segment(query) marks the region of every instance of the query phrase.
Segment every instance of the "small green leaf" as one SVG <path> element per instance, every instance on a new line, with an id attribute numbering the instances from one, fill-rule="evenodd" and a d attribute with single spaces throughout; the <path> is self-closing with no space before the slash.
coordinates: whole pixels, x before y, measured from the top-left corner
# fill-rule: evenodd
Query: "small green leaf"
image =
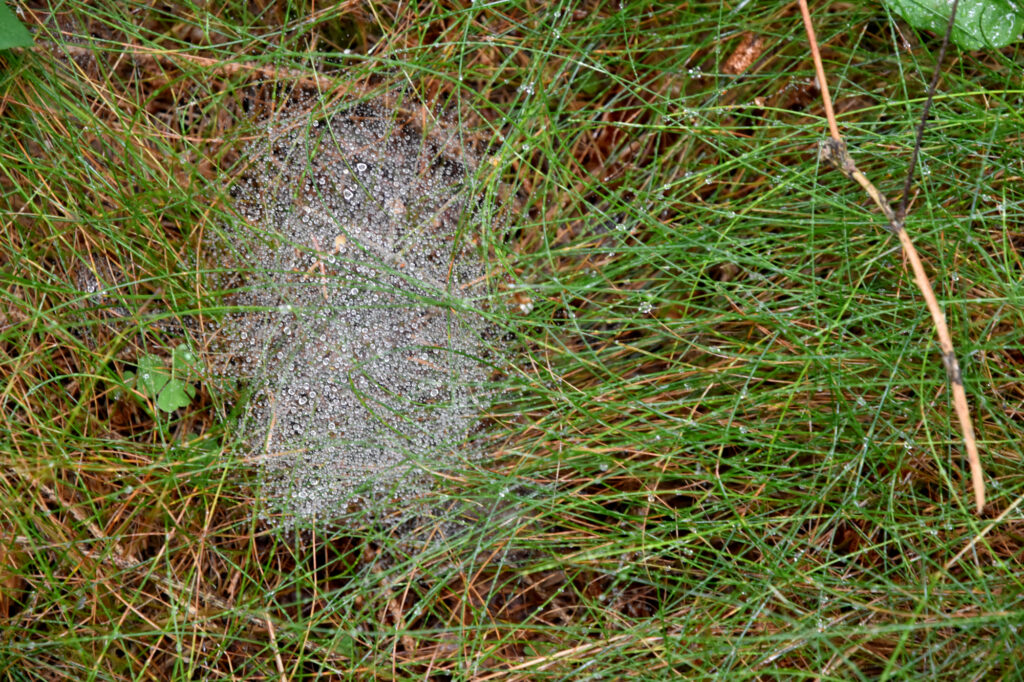
<path id="1" fill-rule="evenodd" d="M 176 380 L 169 380 L 166 385 L 160 393 L 157 402 L 157 407 L 166 412 L 172 412 L 178 408 L 187 407 L 196 394 L 196 390 L 191 384 Z"/>
<path id="2" fill-rule="evenodd" d="M 199 370 L 199 365 L 198 360 L 187 344 L 183 343 L 175 348 L 172 355 L 172 366 L 175 374 L 181 376 L 185 375 L 192 371 Z"/>
<path id="3" fill-rule="evenodd" d="M 148 398 L 156 400 L 157 407 L 162 411 L 170 412 L 189 405 L 196 394 L 196 388 L 187 381 L 187 376 L 199 368 L 198 360 L 186 344 L 181 344 L 172 352 L 171 367 L 167 368 L 167 363 L 158 356 L 148 354 L 141 356 L 137 362 L 137 373 L 128 372 L 125 376 L 126 386 L 133 386 Z"/>
<path id="4" fill-rule="evenodd" d="M 1024 28 L 1024 3 L 1019 0 L 960 0 L 951 34 L 952 41 L 964 49 L 973 50 L 1004 47 L 1018 38 Z M 893 11 L 903 17 L 911 26 L 944 35 L 950 17 L 950 2 L 946 0 L 884 0 L 885 4 Z"/>
<path id="5" fill-rule="evenodd" d="M 168 372 L 159 357 L 147 354 L 139 358 L 137 365 L 136 388 L 149 398 L 155 398 L 165 386 L 170 379 Z"/>
<path id="6" fill-rule="evenodd" d="M 5 3 L 0 2 L 0 49 L 8 49 L 14 47 L 31 47 L 33 43 L 32 35 L 30 33 L 11 10 L 7 7 Z"/>

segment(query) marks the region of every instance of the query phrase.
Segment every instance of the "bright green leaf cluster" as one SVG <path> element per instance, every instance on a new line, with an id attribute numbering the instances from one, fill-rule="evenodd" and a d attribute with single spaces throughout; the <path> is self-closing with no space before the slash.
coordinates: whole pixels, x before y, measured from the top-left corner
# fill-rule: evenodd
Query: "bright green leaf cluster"
<path id="1" fill-rule="evenodd" d="M 170 412 L 189 405 L 196 394 L 196 388 L 187 379 L 198 371 L 198 364 L 195 356 L 186 344 L 181 344 L 174 349 L 169 367 L 164 359 L 154 355 L 148 354 L 141 356 L 137 363 L 137 373 L 129 372 L 126 376 L 126 386 L 133 388 L 147 398 L 155 399 L 157 407 L 162 411 Z"/>
<path id="2" fill-rule="evenodd" d="M 1018 38 L 1024 28 L 1024 3 L 1012 0 L 960 0 L 951 34 L 951 40 L 963 49 L 972 50 L 1004 47 Z M 885 4 L 915 28 L 929 30 L 944 36 L 949 21 L 951 4 L 948 0 L 884 0 Z"/>

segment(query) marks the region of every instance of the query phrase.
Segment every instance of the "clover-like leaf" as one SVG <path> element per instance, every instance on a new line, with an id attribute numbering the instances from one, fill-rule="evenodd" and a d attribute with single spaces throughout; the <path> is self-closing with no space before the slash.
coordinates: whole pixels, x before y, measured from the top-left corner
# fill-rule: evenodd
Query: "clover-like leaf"
<path id="1" fill-rule="evenodd" d="M 1024 3 L 1012 0 L 960 0 L 951 34 L 951 40 L 965 50 L 973 50 L 1004 47 L 1017 39 L 1024 27 Z M 885 4 L 915 28 L 929 30 L 944 36 L 949 21 L 951 4 L 948 0 L 884 0 Z"/>
<path id="2" fill-rule="evenodd" d="M 182 343 L 175 348 L 172 354 L 172 370 L 176 376 L 185 376 L 199 369 L 199 362 L 195 355 L 187 344 Z"/>
<path id="3" fill-rule="evenodd" d="M 156 405 L 161 411 L 170 412 L 189 405 L 196 394 L 196 389 L 188 380 L 189 376 L 197 371 L 199 367 L 198 360 L 186 344 L 180 344 L 172 353 L 170 368 L 165 361 L 156 355 L 146 354 L 140 357 L 137 363 L 137 372 L 128 372 L 125 377 L 125 385 L 133 387 L 147 398 L 155 399 Z"/>
<path id="4" fill-rule="evenodd" d="M 156 398 L 170 379 L 168 372 L 160 358 L 154 355 L 146 354 L 139 358 L 137 365 L 138 369 L 135 379 L 135 385 L 137 389 L 149 398 Z"/>
<path id="5" fill-rule="evenodd" d="M 177 409 L 187 407 L 195 396 L 196 392 L 195 387 L 188 383 L 175 379 L 168 381 L 159 395 L 156 402 L 158 408 L 166 412 L 172 412 Z"/>

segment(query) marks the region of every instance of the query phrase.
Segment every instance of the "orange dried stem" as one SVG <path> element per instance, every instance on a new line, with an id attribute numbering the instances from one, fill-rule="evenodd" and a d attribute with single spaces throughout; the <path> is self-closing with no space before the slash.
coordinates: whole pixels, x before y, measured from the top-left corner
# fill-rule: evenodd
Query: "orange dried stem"
<path id="1" fill-rule="evenodd" d="M 895 212 L 889 201 L 855 165 L 839 132 L 809 11 L 806 0 L 798 0 L 820 87 L 831 139 L 821 145 L 821 157 L 840 171 L 844 176 L 860 185 L 883 213 L 888 223 L 884 228 L 897 236 L 914 275 L 915 282 L 924 299 L 933 321 L 941 350 L 944 367 L 952 388 L 954 407 L 960 425 L 970 470 L 976 509 L 979 514 L 983 511 L 985 503 L 984 476 L 961 372 L 946 321 L 915 247 L 904 226 L 905 197 Z M 935 77 L 929 93 L 934 93 Z M 918 135 L 919 142 L 923 126 Z"/>

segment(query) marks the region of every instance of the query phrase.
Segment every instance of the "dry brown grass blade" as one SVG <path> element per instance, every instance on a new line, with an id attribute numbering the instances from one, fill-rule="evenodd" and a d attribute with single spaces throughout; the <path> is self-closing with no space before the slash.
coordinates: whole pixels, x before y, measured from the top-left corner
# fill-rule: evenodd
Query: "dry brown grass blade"
<path id="1" fill-rule="evenodd" d="M 281 679 L 287 679 L 278 643 L 278 631 L 269 613 L 258 614 L 240 610 L 224 599 L 194 587 L 190 587 L 152 571 L 146 571 L 145 580 L 153 583 L 169 598 L 176 603 L 184 604 L 191 618 L 211 618 L 211 614 L 204 614 L 193 602 L 189 595 L 196 598 L 208 608 L 230 617 L 240 614 L 252 626 L 267 631 L 269 643 Z M 82 547 L 78 551 L 85 557 L 98 564 L 112 565 L 124 572 L 134 573 L 158 562 L 167 546 L 162 547 L 155 559 L 148 562 L 141 562 L 113 538 L 107 536 L 78 506 L 68 503 L 59 496 L 55 490 L 26 471 L 15 469 L 15 473 L 50 502 L 69 511 L 74 518 L 85 527 L 95 540 L 100 541 L 101 550 L 95 551 Z M 324 649 L 314 642 L 288 634 L 287 639 L 298 640 L 303 649 L 320 656 L 321 660 L 343 665 L 348 664 L 348 659 L 343 655 Z"/>
<path id="2" fill-rule="evenodd" d="M 823 66 L 806 0 L 798 0 L 811 51 L 823 101 L 831 138 L 822 144 L 821 156 L 848 178 L 858 183 L 878 206 L 889 223 L 884 227 L 899 238 L 904 253 L 911 266 L 915 280 L 933 320 L 942 353 L 944 367 L 952 388 L 954 406 L 960 425 L 970 469 L 977 513 L 982 513 L 985 503 L 984 476 L 960 368 L 946 321 L 917 251 L 904 225 L 906 202 L 928 110 L 938 80 L 939 66 L 931 83 L 921 122 L 918 127 L 916 144 L 900 206 L 895 212 L 886 198 L 856 166 L 839 131 L 832 105 Z M 948 27 L 938 61 L 940 66 L 949 38 Z M 957 5 L 954 1 L 950 23 L 951 28 Z"/>
<path id="3" fill-rule="evenodd" d="M 410 122 L 416 123 L 433 139 L 440 144 L 446 155 L 475 171 L 479 161 L 474 154 L 466 154 L 459 136 L 443 125 L 437 125 L 438 119 L 428 102 L 402 95 L 393 89 L 367 79 L 349 78 L 337 73 L 293 69 L 243 61 L 219 59 L 173 50 L 153 48 L 126 43 L 118 44 L 122 54 L 137 60 L 150 60 L 163 66 L 181 71 L 188 67 L 205 70 L 208 74 L 223 77 L 241 74 L 251 78 L 289 82 L 297 89 L 320 93 L 323 99 L 322 108 L 327 109 L 341 102 L 351 102 L 369 98 L 376 99 L 387 109 L 403 116 Z M 95 59 L 96 55 L 90 47 L 70 44 L 58 44 L 42 41 L 34 46 L 37 51 L 68 55 L 83 59 Z M 218 139 L 185 138 L 193 141 L 224 142 Z"/>

